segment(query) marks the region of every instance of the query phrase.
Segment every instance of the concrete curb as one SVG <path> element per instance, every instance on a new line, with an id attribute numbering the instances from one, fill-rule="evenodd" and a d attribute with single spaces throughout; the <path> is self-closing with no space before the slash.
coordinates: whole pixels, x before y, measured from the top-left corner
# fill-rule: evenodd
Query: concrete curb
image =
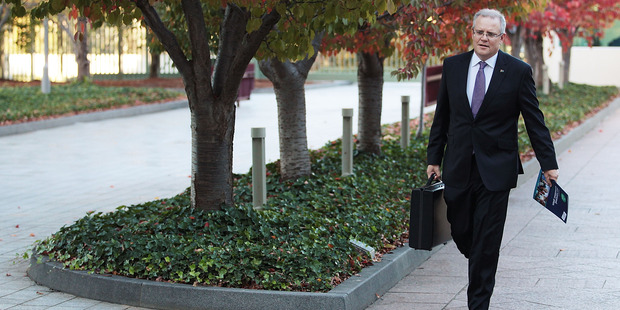
<path id="1" fill-rule="evenodd" d="M 587 133 L 593 129 L 603 120 L 609 115 L 610 115 L 620 107 L 620 97 L 615 99 L 606 107 L 563 136 L 554 142 L 556 155 L 558 155 L 569 149 L 572 144 L 583 137 Z M 524 174 L 519 176 L 517 186 L 519 186 L 526 182 L 531 178 L 538 174 L 540 167 L 538 161 L 533 158 L 523 164 Z"/>
<path id="2" fill-rule="evenodd" d="M 414 250 L 405 246 L 383 256 L 382 261 L 365 268 L 357 275 L 350 278 L 327 293 L 291 292 L 213 287 L 194 287 L 190 285 L 159 282 L 108 275 L 90 274 L 84 271 L 76 271 L 63 268 L 61 264 L 42 257 L 42 263 L 37 263 L 37 257 L 33 256 L 27 273 L 30 278 L 39 284 L 59 291 L 91 299 L 140 307 L 159 309 L 224 309 L 228 310 L 247 309 L 341 309 L 345 310 L 364 309 L 425 261 L 442 246 L 437 247 L 432 251 Z"/>

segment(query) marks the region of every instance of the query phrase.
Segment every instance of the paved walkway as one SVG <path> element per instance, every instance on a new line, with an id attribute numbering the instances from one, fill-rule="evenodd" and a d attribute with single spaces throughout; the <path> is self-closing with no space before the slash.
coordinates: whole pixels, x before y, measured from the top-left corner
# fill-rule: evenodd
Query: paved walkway
<path id="1" fill-rule="evenodd" d="M 491 302 L 491 309 L 521 310 L 574 309 L 616 310 L 620 308 L 620 192 L 618 184 L 620 177 L 620 110 L 602 112 L 610 114 L 592 130 L 576 142 L 567 150 L 558 155 L 560 170 L 559 184 L 570 194 L 568 224 L 564 223 L 531 199 L 536 177 L 531 177 L 511 193 L 507 220 L 496 280 L 497 284 Z M 467 261 L 458 251 L 451 241 L 416 270 L 403 279 L 367 309 L 372 310 L 387 309 L 391 310 L 410 309 L 467 309 Z M 620 105 L 620 98 L 614 102 Z"/>
<path id="2" fill-rule="evenodd" d="M 190 153 L 189 113 L 185 108 L 147 115 L 86 123 L 0 138 L 0 309 L 134 309 L 138 308 L 95 301 L 49 290 L 32 282 L 25 274 L 27 263 L 16 255 L 27 250 L 35 240 L 45 237 L 80 218 L 88 211 L 112 211 L 119 205 L 136 203 L 177 194 L 189 185 Z M 617 309 L 620 298 L 620 215 L 620 194 L 615 183 L 620 173 L 616 160 L 620 145 L 620 111 L 615 111 L 568 150 L 560 154 L 560 184 L 572 195 L 568 224 L 564 224 L 530 199 L 535 179 L 528 180 L 512 193 L 498 276 L 498 282 L 492 304 L 492 309 Z M 451 242 L 380 298 L 368 309 L 466 309 L 466 260 L 460 256 Z M 309 146 L 314 149 L 341 135 L 341 108 L 354 108 L 357 115 L 357 89 L 355 85 L 307 90 Z M 267 157 L 271 160 L 278 158 L 275 98 L 272 93 L 252 94 L 252 100 L 242 102 L 237 114 L 234 172 L 247 172 L 250 166 L 250 127 L 267 127 Z M 387 83 L 384 92 L 383 123 L 400 121 L 400 95 L 411 95 L 411 116 L 418 115 L 419 83 Z"/>

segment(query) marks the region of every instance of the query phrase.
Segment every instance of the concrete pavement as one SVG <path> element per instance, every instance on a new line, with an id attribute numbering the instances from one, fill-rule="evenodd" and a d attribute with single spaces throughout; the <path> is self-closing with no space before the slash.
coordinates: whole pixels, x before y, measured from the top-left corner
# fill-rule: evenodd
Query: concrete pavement
<path id="1" fill-rule="evenodd" d="M 88 211 L 110 211 L 120 205 L 127 205 L 177 194 L 189 185 L 190 151 L 189 112 L 184 108 L 158 113 L 78 124 L 0 138 L 0 309 L 133 309 L 137 308 L 91 300 L 53 291 L 37 285 L 24 275 L 28 263 L 15 255 L 27 250 L 36 239 L 43 238 L 81 217 Z M 620 225 L 620 192 L 614 182 L 620 173 L 616 160 L 620 145 L 620 111 L 608 108 L 596 121 L 593 129 L 560 154 L 560 183 L 571 196 L 567 225 L 530 199 L 535 180 L 531 176 L 512 192 L 498 274 L 498 282 L 492 302 L 492 309 L 616 309 L 620 294 Z M 449 242 L 423 264 L 380 298 L 368 309 L 466 309 L 467 262 Z M 341 135 L 341 108 L 354 108 L 357 115 L 357 85 L 342 85 L 336 87 L 307 89 L 309 147 L 316 148 Z M 250 127 L 267 127 L 267 156 L 270 161 L 278 158 L 275 96 L 271 93 L 256 93 L 238 109 L 235 139 L 234 170 L 240 173 L 247 172 L 250 166 Z M 411 95 L 411 117 L 418 115 L 419 83 L 387 83 L 384 92 L 383 123 L 400 121 L 400 95 Z"/>
<path id="2" fill-rule="evenodd" d="M 560 170 L 559 184 L 568 192 L 570 204 L 567 225 L 531 199 L 536 177 L 531 176 L 511 193 L 494 294 L 491 300 L 491 309 L 521 310 L 574 309 L 614 310 L 620 308 L 620 190 L 617 184 L 620 177 L 620 109 L 620 97 L 610 108 L 601 112 L 589 125 L 593 128 L 558 155 Z M 459 252 L 451 241 L 416 270 L 404 278 L 371 306 L 368 310 L 433 309 L 467 309 L 467 261 Z"/>

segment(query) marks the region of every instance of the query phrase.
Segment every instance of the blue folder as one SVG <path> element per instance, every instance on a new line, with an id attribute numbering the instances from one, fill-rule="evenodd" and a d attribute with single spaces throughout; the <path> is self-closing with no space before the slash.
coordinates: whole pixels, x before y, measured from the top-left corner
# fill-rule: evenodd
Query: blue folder
<path id="1" fill-rule="evenodd" d="M 567 193 L 553 180 L 551 181 L 552 185 L 551 187 L 547 184 L 542 170 L 539 173 L 536 183 L 533 195 L 533 199 L 538 202 L 558 217 L 565 223 L 567 221 L 569 197 Z"/>

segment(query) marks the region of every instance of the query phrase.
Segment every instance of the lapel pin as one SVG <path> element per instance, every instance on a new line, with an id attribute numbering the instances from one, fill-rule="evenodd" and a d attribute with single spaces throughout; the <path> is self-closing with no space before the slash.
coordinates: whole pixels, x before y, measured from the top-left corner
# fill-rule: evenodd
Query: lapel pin
<path id="1" fill-rule="evenodd" d="M 500 69 L 500 73 L 503 73 L 504 71 L 504 69 Z"/>

